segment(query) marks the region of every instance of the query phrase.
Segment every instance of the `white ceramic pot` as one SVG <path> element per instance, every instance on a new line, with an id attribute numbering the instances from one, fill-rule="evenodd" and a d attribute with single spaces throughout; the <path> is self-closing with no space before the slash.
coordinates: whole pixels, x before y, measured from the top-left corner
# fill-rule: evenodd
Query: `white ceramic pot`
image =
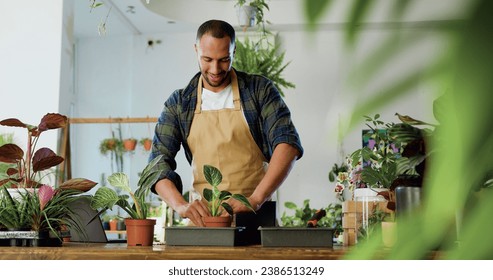
<path id="1" fill-rule="evenodd" d="M 250 27 L 255 25 L 255 19 L 256 11 L 254 7 L 247 5 L 243 5 L 245 6 L 237 7 L 237 13 L 239 24 L 242 27 Z"/>
<path id="2" fill-rule="evenodd" d="M 366 197 L 370 197 L 375 198 L 370 200 L 374 201 L 385 201 L 385 198 L 382 196 L 377 196 L 378 192 L 386 191 L 388 189 L 384 188 L 356 188 L 354 191 L 354 200 L 360 200 L 359 198 Z"/>

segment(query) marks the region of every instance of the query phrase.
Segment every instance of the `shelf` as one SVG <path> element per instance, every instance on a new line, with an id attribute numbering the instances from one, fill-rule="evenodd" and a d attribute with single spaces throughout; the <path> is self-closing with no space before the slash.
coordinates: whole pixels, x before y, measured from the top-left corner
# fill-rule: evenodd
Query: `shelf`
<path id="1" fill-rule="evenodd" d="M 126 230 L 105 230 L 105 233 L 108 234 L 126 234 Z"/>

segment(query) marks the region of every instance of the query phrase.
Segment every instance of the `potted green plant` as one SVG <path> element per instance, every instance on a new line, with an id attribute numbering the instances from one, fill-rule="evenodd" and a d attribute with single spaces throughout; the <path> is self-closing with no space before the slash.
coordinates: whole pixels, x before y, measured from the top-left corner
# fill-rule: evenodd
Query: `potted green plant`
<path id="1" fill-rule="evenodd" d="M 139 179 L 137 188 L 134 192 L 130 185 L 128 176 L 125 173 L 119 172 L 114 173 L 108 177 L 108 182 L 114 187 L 124 192 L 124 194 L 118 194 L 115 189 L 105 186 L 100 187 L 91 198 L 91 208 L 102 212 L 117 206 L 127 213 L 129 217 L 125 219 L 125 223 L 127 230 L 127 244 L 130 246 L 138 246 L 136 245 L 148 246 L 152 245 L 154 232 L 154 227 L 156 220 L 152 219 L 148 219 L 149 215 L 149 211 L 146 200 L 150 192 L 150 188 L 156 181 L 159 175 L 159 171 L 151 169 L 160 161 L 162 155 L 152 160 L 143 170 Z M 140 232 L 138 228 L 149 231 L 144 233 Z"/>
<path id="2" fill-rule="evenodd" d="M 122 145 L 122 141 L 120 141 L 120 139 L 113 137 L 109 138 L 107 138 L 103 139 L 100 143 L 99 149 L 101 154 L 104 155 L 106 155 L 111 152 L 114 152 L 121 148 L 123 144 Z"/>
<path id="3" fill-rule="evenodd" d="M 250 27 L 256 25 L 264 24 L 264 9 L 269 10 L 269 7 L 265 0 L 237 0 L 235 6 L 237 10 L 240 27 Z"/>
<path id="4" fill-rule="evenodd" d="M 375 189 L 376 194 L 386 199 L 386 209 L 377 207 L 377 203 L 373 203 L 368 212 L 368 221 L 364 221 L 367 227 L 358 229 L 358 236 L 366 238 L 370 235 L 375 227 L 381 227 L 386 232 L 392 232 L 386 235 L 392 236 L 395 225 L 396 211 L 402 212 L 402 199 L 397 199 L 405 192 L 411 191 L 420 193 L 424 175 L 426 159 L 432 151 L 427 151 L 427 143 L 433 132 L 430 128 L 419 128 L 415 126 L 436 126 L 407 116 L 396 113 L 401 123 L 385 123 L 379 119 L 381 115 L 377 114 L 373 117 L 365 116 L 367 125 L 370 129 L 366 135 L 373 142 L 351 154 L 349 162 L 351 171 L 345 182 L 355 187 L 356 182 L 359 187 Z M 393 243 L 392 237 L 390 242 L 386 242 L 387 246 Z M 420 195 L 413 194 L 416 199 Z"/>
<path id="5" fill-rule="evenodd" d="M 227 191 L 218 189 L 219 184 L 222 182 L 222 175 L 219 169 L 210 165 L 204 165 L 203 170 L 206 181 L 212 186 L 212 189 L 206 188 L 203 191 L 203 196 L 207 203 L 211 216 L 209 217 L 203 217 L 206 227 L 215 227 L 220 226 L 227 227 L 231 225 L 231 216 L 221 216 L 223 209 L 229 213 L 229 215 L 233 215 L 233 208 L 225 201 L 229 199 L 235 199 L 253 211 L 255 211 L 246 197 L 241 194 L 232 194 Z"/>
<path id="6" fill-rule="evenodd" d="M 111 161 L 111 171 L 115 170 L 121 172 L 123 169 L 123 155 L 124 151 L 123 142 L 120 138 L 114 137 L 103 139 L 100 143 L 99 149 L 101 154 L 105 156 L 110 155 Z"/>
<path id="7" fill-rule="evenodd" d="M 152 147 L 152 139 L 147 137 L 143 138 L 139 140 L 139 144 L 143 147 L 145 151 L 150 151 Z"/>
<path id="8" fill-rule="evenodd" d="M 279 42 L 272 44 L 267 42 L 267 38 L 263 37 L 258 41 L 253 41 L 247 38 L 244 41 L 236 40 L 236 49 L 233 63 L 233 67 L 238 70 L 253 74 L 263 75 L 271 80 L 279 91 L 282 97 L 284 93 L 283 89 L 295 88 L 294 84 L 284 79 L 282 75 L 283 72 L 290 62 L 285 63 L 284 61 L 285 51 L 281 51 Z"/>
<path id="9" fill-rule="evenodd" d="M 122 145 L 123 143 L 124 150 L 128 152 L 130 151 L 134 151 L 136 147 L 137 143 L 137 139 L 133 138 L 126 138 L 125 140 L 124 138 Z"/>
<path id="10" fill-rule="evenodd" d="M 7 178 L 0 180 L 1 193 L 0 198 L 0 224 L 8 228 L 19 228 L 33 233 L 31 240 L 42 244 L 46 241 L 51 245 L 48 241 L 57 240 L 56 244 L 61 244 L 62 239 L 61 230 L 67 227 L 81 231 L 70 205 L 79 196 L 93 187 L 98 183 L 82 178 L 76 178 L 68 180 L 56 186 L 52 186 L 45 180 L 48 176 L 45 172 L 62 163 L 64 159 L 47 147 L 35 149 L 41 134 L 46 131 L 65 127 L 69 121 L 66 116 L 54 113 L 47 113 L 37 126 L 24 123 L 17 119 L 11 118 L 0 121 L 0 125 L 12 127 L 21 127 L 27 130 L 27 143 L 26 154 L 18 145 L 11 143 L 4 144 L 0 148 L 0 162 L 8 163 L 14 165 L 7 170 Z"/>
<path id="11" fill-rule="evenodd" d="M 294 202 L 285 202 L 285 208 L 295 211 L 291 215 L 284 212 L 281 217 L 281 222 L 280 226 L 272 227 L 260 227 L 262 243 L 263 246 L 272 247 L 286 246 L 321 247 L 332 247 L 334 242 L 333 237 L 338 235 L 342 230 L 342 212 L 340 204 L 330 204 L 326 207 L 318 209 L 312 209 L 309 203 L 309 199 L 305 199 L 302 206 L 298 207 Z"/>

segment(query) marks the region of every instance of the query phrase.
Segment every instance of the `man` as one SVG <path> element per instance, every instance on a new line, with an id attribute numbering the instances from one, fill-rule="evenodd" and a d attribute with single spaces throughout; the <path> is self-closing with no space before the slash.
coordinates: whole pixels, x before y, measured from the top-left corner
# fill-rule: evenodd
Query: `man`
<path id="1" fill-rule="evenodd" d="M 206 205 L 202 200 L 186 202 L 181 193 L 183 188 L 180 177 L 176 172 L 175 156 L 182 145 L 187 158 L 192 167 L 194 177 L 193 184 L 195 191 L 201 194 L 204 187 L 208 187 L 203 172 L 203 165 L 207 164 L 217 167 L 223 175 L 223 181 L 218 188 L 245 195 L 255 210 L 260 208 L 280 186 L 288 175 L 295 161 L 302 156 L 303 151 L 298 134 L 291 120 L 289 111 L 272 82 L 264 77 L 235 71 L 232 67 L 235 48 L 235 32 L 232 26 L 224 21 L 212 20 L 202 23 L 197 32 L 195 48 L 198 59 L 200 72 L 195 75 L 186 87 L 175 91 L 165 103 L 163 110 L 156 126 L 151 159 L 164 154 L 163 161 L 156 166 L 162 174 L 152 190 L 182 217 L 189 218 L 196 226 L 204 226 L 201 216 L 211 216 Z M 228 201 L 235 213 L 251 211 L 238 201 L 232 199 Z"/>

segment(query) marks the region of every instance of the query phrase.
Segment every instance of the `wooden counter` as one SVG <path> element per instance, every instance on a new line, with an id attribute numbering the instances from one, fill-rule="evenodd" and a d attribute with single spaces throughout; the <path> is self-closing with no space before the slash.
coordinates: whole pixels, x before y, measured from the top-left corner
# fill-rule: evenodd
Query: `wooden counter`
<path id="1" fill-rule="evenodd" d="M 235 260 L 321 260 L 341 259 L 345 251 L 345 247 L 334 246 L 334 248 L 307 248 L 291 247 L 287 248 L 269 247 L 263 247 L 259 245 L 249 246 L 222 247 L 210 246 L 175 246 L 155 245 L 151 247 L 127 247 L 126 243 L 116 244 L 110 243 L 104 244 L 90 243 L 92 244 L 80 243 L 72 243 L 68 242 L 59 247 L 0 247 L 0 259 L 7 260 L 124 260 L 216 260 L 220 259 Z"/>

